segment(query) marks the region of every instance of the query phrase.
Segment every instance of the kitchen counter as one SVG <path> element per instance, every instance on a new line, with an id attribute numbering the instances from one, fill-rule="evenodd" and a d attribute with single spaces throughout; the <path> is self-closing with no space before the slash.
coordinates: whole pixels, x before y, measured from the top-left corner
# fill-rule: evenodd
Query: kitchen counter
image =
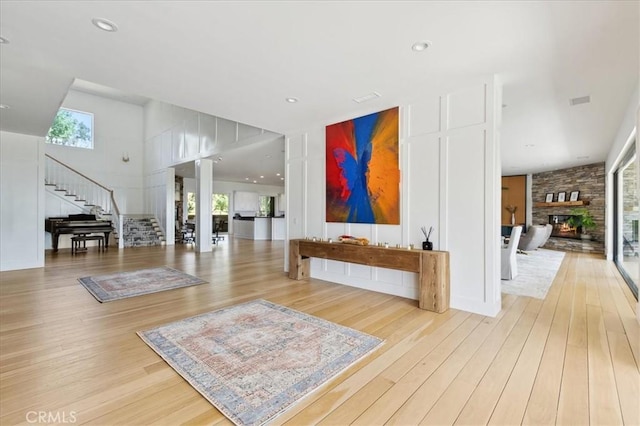
<path id="1" fill-rule="evenodd" d="M 234 219 L 233 229 L 234 237 L 237 238 L 257 240 L 272 240 L 272 217 L 244 217 L 239 219 Z"/>

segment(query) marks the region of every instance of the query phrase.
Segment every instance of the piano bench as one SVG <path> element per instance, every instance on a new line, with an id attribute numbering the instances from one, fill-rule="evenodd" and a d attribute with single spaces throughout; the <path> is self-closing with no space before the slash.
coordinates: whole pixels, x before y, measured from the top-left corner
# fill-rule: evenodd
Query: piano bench
<path id="1" fill-rule="evenodd" d="M 103 252 L 104 248 L 104 237 L 99 235 L 79 235 L 71 238 L 72 246 L 71 248 L 72 254 L 76 253 L 79 251 L 86 251 L 86 241 L 98 241 L 98 250 Z"/>

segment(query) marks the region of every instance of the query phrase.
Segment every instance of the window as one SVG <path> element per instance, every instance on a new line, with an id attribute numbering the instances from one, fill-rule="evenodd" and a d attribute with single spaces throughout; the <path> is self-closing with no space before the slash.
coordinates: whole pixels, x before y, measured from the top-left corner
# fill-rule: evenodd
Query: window
<path id="1" fill-rule="evenodd" d="M 259 196 L 259 216 L 274 216 L 274 197 L 268 196 Z"/>
<path id="2" fill-rule="evenodd" d="M 640 216 L 638 205 L 638 172 L 636 158 L 635 143 L 625 154 L 619 166 L 614 172 L 614 260 L 621 274 L 636 297 L 638 297 L 638 284 L 640 280 L 639 268 L 640 258 L 640 245 L 638 232 Z"/>
<path id="3" fill-rule="evenodd" d="M 188 218 L 192 218 L 195 217 L 196 213 L 196 200 L 195 193 L 189 192 L 187 194 L 187 214 Z"/>
<path id="4" fill-rule="evenodd" d="M 93 149 L 93 114 L 69 109 L 61 108 L 58 112 L 50 129 L 46 137 L 46 142 L 52 144 L 90 149 Z"/>
<path id="5" fill-rule="evenodd" d="M 229 198 L 227 194 L 217 194 L 213 193 L 212 196 L 212 215 L 228 215 Z"/>

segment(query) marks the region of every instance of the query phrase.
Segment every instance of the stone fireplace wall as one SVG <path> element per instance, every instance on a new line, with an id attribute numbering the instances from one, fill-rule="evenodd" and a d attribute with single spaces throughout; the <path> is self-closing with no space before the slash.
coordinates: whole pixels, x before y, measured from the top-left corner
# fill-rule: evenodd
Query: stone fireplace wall
<path id="1" fill-rule="evenodd" d="M 573 207 L 565 206 L 536 207 L 536 203 L 544 202 L 547 193 L 553 193 L 556 201 L 558 192 L 565 192 L 567 201 L 572 191 L 580 191 L 579 200 L 587 200 L 591 203 L 586 207 L 590 212 L 597 226 L 595 230 L 590 232 L 593 236 L 593 241 L 586 241 L 563 238 L 550 238 L 545 247 L 558 250 L 588 252 L 604 253 L 605 221 L 605 162 L 534 174 L 532 176 L 532 191 L 533 205 L 532 212 L 533 224 L 547 224 L 549 215 L 569 215 Z"/>

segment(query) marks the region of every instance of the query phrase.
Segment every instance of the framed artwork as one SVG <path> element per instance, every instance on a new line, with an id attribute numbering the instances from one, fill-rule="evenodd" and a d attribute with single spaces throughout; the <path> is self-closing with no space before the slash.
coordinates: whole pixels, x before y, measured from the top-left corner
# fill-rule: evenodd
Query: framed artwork
<path id="1" fill-rule="evenodd" d="M 568 201 L 578 201 L 579 195 L 579 191 L 572 191 L 570 194 L 570 200 Z"/>
<path id="2" fill-rule="evenodd" d="M 558 197 L 557 201 L 560 202 L 564 202 L 565 200 L 565 192 L 560 192 L 558 193 Z"/>
<path id="3" fill-rule="evenodd" d="M 399 127 L 399 107 L 390 109 L 330 125 L 326 127 L 326 222 L 336 222 L 382 224 L 400 224 L 400 214 Z"/>
<path id="4" fill-rule="evenodd" d="M 547 193 L 546 196 L 545 201 L 546 203 L 550 203 L 553 202 L 553 193 Z"/>

